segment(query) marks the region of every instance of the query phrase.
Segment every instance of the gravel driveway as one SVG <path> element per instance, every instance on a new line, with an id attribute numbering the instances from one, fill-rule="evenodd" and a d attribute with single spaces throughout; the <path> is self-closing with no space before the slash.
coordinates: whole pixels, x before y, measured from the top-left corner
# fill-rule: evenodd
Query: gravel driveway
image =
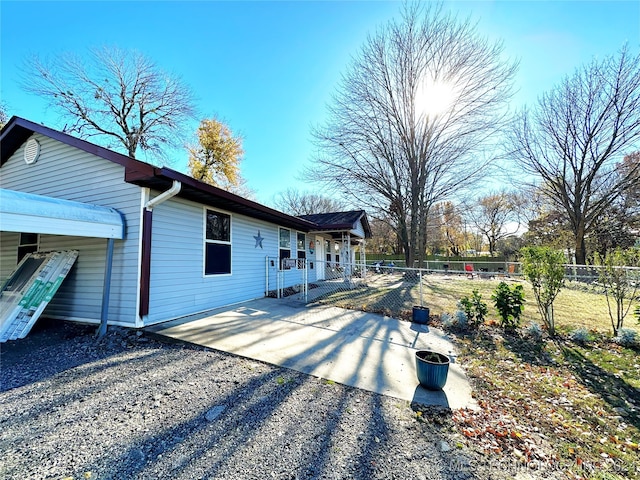
<path id="1" fill-rule="evenodd" d="M 459 448 L 449 410 L 436 410 L 352 388 L 263 363 L 191 345 L 163 343 L 134 331 L 113 327 L 100 343 L 92 337 L 95 328 L 71 323 L 42 320 L 26 339 L 0 345 L 0 478 L 15 479 L 67 478 L 80 479 L 153 479 L 157 478 L 286 479 L 318 478 L 337 479 L 431 479 L 514 478 L 484 463 L 484 458 Z"/>

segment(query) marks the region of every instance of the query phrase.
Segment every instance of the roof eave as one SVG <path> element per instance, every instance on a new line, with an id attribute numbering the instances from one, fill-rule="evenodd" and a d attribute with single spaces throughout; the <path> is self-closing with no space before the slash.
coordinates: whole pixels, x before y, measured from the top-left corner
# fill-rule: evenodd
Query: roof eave
<path id="1" fill-rule="evenodd" d="M 161 191 L 168 189 L 174 180 L 182 183 L 182 188 L 178 196 L 185 199 L 259 219 L 282 226 L 308 232 L 318 228 L 315 223 L 283 213 L 266 206 L 211 185 L 206 184 L 186 175 L 168 168 L 154 168 L 152 172 L 143 172 L 133 169 L 125 168 L 125 181 L 142 187 L 146 187 Z"/>

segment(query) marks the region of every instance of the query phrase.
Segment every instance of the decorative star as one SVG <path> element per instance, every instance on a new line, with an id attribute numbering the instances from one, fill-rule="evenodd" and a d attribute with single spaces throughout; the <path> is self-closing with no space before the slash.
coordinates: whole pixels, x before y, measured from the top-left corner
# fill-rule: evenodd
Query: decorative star
<path id="1" fill-rule="evenodd" d="M 263 244 L 262 243 L 264 238 L 262 236 L 261 238 L 260 230 L 258 230 L 258 232 L 257 236 L 253 236 L 256 242 L 254 248 L 257 248 L 258 246 L 262 249 L 263 248 Z"/>

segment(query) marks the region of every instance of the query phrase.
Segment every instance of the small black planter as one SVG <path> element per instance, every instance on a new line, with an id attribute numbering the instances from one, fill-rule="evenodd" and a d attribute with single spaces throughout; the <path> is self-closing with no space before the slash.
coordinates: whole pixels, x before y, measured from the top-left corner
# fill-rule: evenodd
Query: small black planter
<path id="1" fill-rule="evenodd" d="M 429 316 L 430 312 L 428 307 L 418 306 L 413 306 L 412 321 L 419 324 L 425 324 L 429 323 Z"/>
<path id="2" fill-rule="evenodd" d="M 425 350 L 420 350 L 416 352 L 416 371 L 419 382 L 424 387 L 430 390 L 439 390 L 443 388 L 447 380 L 449 365 L 450 362 L 447 356 L 436 352 Z"/>

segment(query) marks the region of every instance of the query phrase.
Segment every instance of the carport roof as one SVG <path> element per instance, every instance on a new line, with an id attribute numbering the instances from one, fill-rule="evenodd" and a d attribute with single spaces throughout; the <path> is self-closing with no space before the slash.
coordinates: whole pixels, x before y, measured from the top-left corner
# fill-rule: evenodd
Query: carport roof
<path id="1" fill-rule="evenodd" d="M 4 189 L 0 189 L 0 230 L 4 231 L 61 235 L 124 239 L 124 219 L 116 209 L 106 207 Z"/>

